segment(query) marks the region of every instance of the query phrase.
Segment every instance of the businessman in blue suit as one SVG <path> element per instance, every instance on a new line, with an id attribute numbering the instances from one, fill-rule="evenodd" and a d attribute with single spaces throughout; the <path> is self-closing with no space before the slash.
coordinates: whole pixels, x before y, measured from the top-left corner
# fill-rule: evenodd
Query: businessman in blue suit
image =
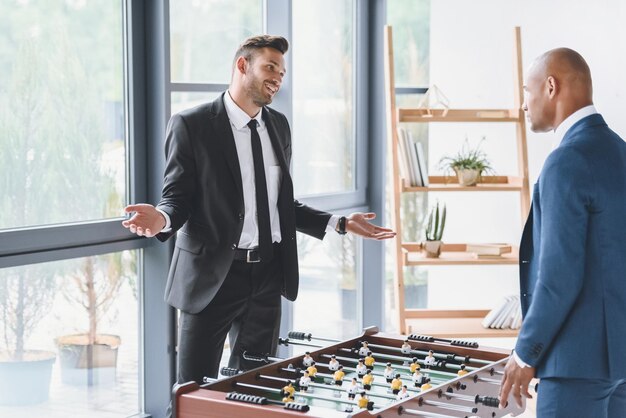
<path id="1" fill-rule="evenodd" d="M 533 63 L 527 76 L 523 109 L 534 132 L 554 131 L 561 140 L 560 145 L 548 156 L 533 192 L 532 208 L 525 226 L 520 247 L 520 290 L 524 319 L 514 351 L 505 369 L 500 396 L 501 405 L 506 405 L 510 393 L 519 405 L 523 396 L 530 397 L 528 386 L 533 377 L 541 378 L 538 392 L 537 417 L 598 418 L 626 417 L 626 144 L 606 123 L 593 107 L 590 69 L 581 55 L 571 49 L 560 48 L 546 52 Z"/>

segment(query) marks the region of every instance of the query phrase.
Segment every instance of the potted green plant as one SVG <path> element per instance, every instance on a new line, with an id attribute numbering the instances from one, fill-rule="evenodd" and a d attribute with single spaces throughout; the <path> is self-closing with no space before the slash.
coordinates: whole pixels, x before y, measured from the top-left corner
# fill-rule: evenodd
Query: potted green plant
<path id="1" fill-rule="evenodd" d="M 28 338 L 39 324 L 41 320 L 49 311 L 53 301 L 55 292 L 54 276 L 42 266 L 30 266 L 27 271 L 23 268 L 15 268 L 3 269 L 0 274 L 0 405 L 29 405 L 43 402 L 48 400 L 52 369 L 56 356 L 53 352 L 26 348 Z"/>
<path id="2" fill-rule="evenodd" d="M 440 166 L 448 173 L 452 171 L 456 174 L 458 181 L 461 186 L 474 186 L 480 182 L 483 174 L 493 172 L 491 165 L 480 145 L 486 139 L 483 137 L 479 144 L 475 147 L 470 147 L 467 137 L 460 151 L 455 156 L 444 156 L 440 161 Z"/>
<path id="3" fill-rule="evenodd" d="M 439 202 L 437 202 L 436 206 L 430 210 L 426 231 L 426 240 L 423 244 L 423 247 L 428 258 L 438 258 L 441 252 L 442 236 L 445 228 L 446 216 L 446 208 L 445 203 L 440 212 Z"/>

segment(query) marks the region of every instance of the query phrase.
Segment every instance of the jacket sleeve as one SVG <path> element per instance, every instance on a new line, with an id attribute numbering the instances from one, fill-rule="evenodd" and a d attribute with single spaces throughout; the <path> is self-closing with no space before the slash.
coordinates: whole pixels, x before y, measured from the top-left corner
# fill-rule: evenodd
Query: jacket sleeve
<path id="1" fill-rule="evenodd" d="M 593 201 L 593 183 L 592 172 L 582 153 L 571 146 L 556 149 L 547 159 L 539 181 L 541 220 L 537 266 L 538 270 L 538 278 L 533 293 L 532 301 L 522 326 L 515 349 L 521 359 L 535 368 L 552 344 L 573 308 L 583 286 L 585 263 L 586 234 L 589 217 L 589 211 Z"/>
<path id="2" fill-rule="evenodd" d="M 188 128 L 183 117 L 177 114 L 173 116 L 168 123 L 165 148 L 166 158 L 166 163 L 161 200 L 157 207 L 169 215 L 171 223 L 171 228 L 169 232 L 157 234 L 156 238 L 163 242 L 176 233 L 189 218 L 192 200 L 197 186 L 196 164 Z"/>

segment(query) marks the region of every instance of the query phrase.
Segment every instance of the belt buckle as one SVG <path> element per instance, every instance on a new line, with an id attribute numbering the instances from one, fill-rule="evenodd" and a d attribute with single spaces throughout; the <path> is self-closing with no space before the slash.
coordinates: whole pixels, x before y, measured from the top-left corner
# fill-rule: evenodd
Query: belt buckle
<path id="1" fill-rule="evenodd" d="M 248 249 L 246 253 L 246 262 L 249 263 L 257 263 L 261 261 L 260 257 L 257 256 L 258 258 L 254 260 L 250 258 L 251 253 L 254 251 L 259 251 L 256 249 Z"/>

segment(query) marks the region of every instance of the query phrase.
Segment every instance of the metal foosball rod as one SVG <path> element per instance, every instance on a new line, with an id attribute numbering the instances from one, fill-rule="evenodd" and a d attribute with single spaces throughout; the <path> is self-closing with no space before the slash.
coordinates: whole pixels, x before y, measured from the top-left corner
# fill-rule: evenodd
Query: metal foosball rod
<path id="1" fill-rule="evenodd" d="M 291 344 L 292 345 L 303 346 L 317 348 L 324 348 L 324 346 L 320 345 L 307 343 L 305 342 L 297 341 L 293 341 L 288 338 L 279 338 L 279 345 L 283 345 L 287 346 Z"/>
<path id="2" fill-rule="evenodd" d="M 450 392 L 443 392 L 441 389 L 438 394 L 439 398 L 446 398 L 450 399 L 452 398 L 457 399 L 461 401 L 469 402 L 475 404 L 482 404 L 490 407 L 497 408 L 499 405 L 499 399 L 496 397 L 485 396 L 475 395 L 466 395 Z"/>
<path id="3" fill-rule="evenodd" d="M 418 363 L 425 366 L 424 369 L 426 369 L 430 372 L 439 374 L 443 376 L 451 377 L 455 377 L 458 375 L 456 373 L 443 371 L 439 370 L 430 369 L 425 364 L 423 360 L 418 360 Z M 373 356 L 381 359 L 399 361 L 403 361 L 405 359 L 397 356 L 387 355 L 379 353 L 372 353 Z M 407 366 L 397 364 L 393 367 L 400 369 L 409 370 L 409 367 Z M 353 358 L 345 357 L 336 357 L 339 359 L 349 360 L 351 361 L 358 362 L 358 360 Z M 445 367 L 456 370 L 460 370 L 460 366 L 454 367 L 449 367 L 453 365 L 446 364 Z M 354 353 L 352 349 L 340 348 L 341 351 Z M 471 371 L 476 370 L 475 368 L 466 368 L 466 370 Z"/>
<path id="4" fill-rule="evenodd" d="M 316 399 L 335 402 L 349 405 L 358 406 L 358 403 L 355 401 L 348 400 L 320 395 L 304 392 L 297 392 L 294 396 L 299 396 L 305 398 Z M 259 385 L 248 384 L 246 383 L 234 382 L 233 384 L 237 386 L 259 390 L 266 391 L 271 393 L 280 394 L 281 390 L 279 389 L 271 388 Z"/>
<path id="5" fill-rule="evenodd" d="M 491 362 L 486 360 L 479 359 L 468 356 L 465 357 L 453 354 L 445 354 L 441 353 L 433 352 L 434 357 L 441 360 L 452 361 L 456 361 L 464 363 L 470 363 L 487 364 L 491 364 Z M 368 343 L 369 347 L 388 350 L 403 353 L 401 348 L 377 344 L 372 343 Z M 426 351 L 415 349 L 411 349 L 410 354 L 412 356 L 419 355 L 424 356 L 428 356 L 428 351 Z M 406 357 L 410 356 L 407 353 Z"/>
<path id="6" fill-rule="evenodd" d="M 316 383 L 312 382 L 308 385 L 312 387 L 317 387 L 333 391 L 345 392 L 345 388 L 338 386 Z M 395 395 L 384 394 L 372 392 L 366 392 L 369 397 L 376 397 L 384 399 L 395 400 L 397 399 Z M 288 381 L 289 379 L 278 378 L 273 376 L 263 375 L 256 376 L 261 379 L 284 382 Z"/>
<path id="7" fill-rule="evenodd" d="M 400 407 L 398 411 L 398 415 L 408 415 L 426 418 L 458 418 L 458 415 L 453 416 L 449 415 L 417 410 Z M 466 415 L 464 418 L 468 418 Z"/>
<path id="8" fill-rule="evenodd" d="M 474 342 L 468 342 L 457 340 L 452 340 L 428 336 L 416 335 L 412 334 L 407 338 L 412 341 L 425 342 L 444 342 L 454 346 L 473 348 L 478 348 L 478 344 Z M 452 361 L 456 361 L 464 363 L 476 363 L 486 365 L 491 363 L 491 361 L 474 358 L 467 356 L 461 356 L 454 354 L 435 353 L 432 355 L 441 360 Z M 323 341 L 336 343 L 341 342 L 340 340 L 314 336 L 310 333 L 298 332 L 292 331 L 288 333 L 288 339 L 305 340 L 310 341 L 313 339 Z M 393 351 L 402 353 L 401 348 L 373 343 L 369 343 L 370 347 Z M 428 355 L 428 351 L 412 349 L 410 355 L 420 355 L 424 356 Z"/>
<path id="9" fill-rule="evenodd" d="M 435 370 L 430 369 L 426 369 L 421 371 L 428 373 L 433 383 L 438 382 L 442 383 L 448 381 L 450 377 L 457 377 L 457 374 L 453 373 Z M 348 362 L 354 363 L 358 363 L 358 360 L 353 358 L 340 356 L 336 356 L 336 359 Z M 409 366 L 394 365 L 395 368 L 405 370 L 409 370 Z M 372 373 L 376 376 L 380 376 L 384 377 L 384 374 L 378 371 L 373 370 Z M 331 355 L 327 354 L 322 354 L 322 357 L 330 358 Z M 349 367 L 346 369 L 351 371 L 356 369 Z M 445 376 L 446 378 L 442 378 L 440 376 Z M 433 374 L 436 375 L 441 375 L 439 376 L 433 376 Z M 428 370 L 428 372 L 425 371 Z"/>
<path id="10" fill-rule="evenodd" d="M 454 411 L 474 414 L 478 412 L 478 408 L 474 407 L 466 407 L 459 405 L 453 404 L 449 404 L 444 402 L 429 400 L 423 400 L 419 405 L 424 405 L 431 406 L 443 409 Z"/>

